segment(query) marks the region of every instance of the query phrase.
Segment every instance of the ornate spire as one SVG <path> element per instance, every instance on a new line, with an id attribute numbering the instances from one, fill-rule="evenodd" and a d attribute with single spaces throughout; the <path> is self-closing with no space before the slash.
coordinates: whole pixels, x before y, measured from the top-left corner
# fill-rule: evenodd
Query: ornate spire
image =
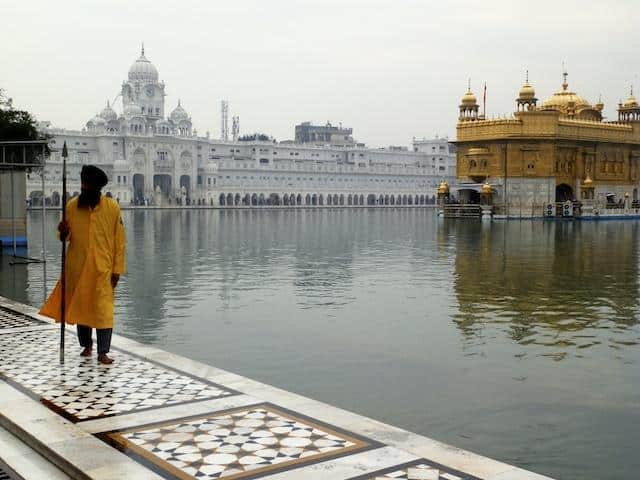
<path id="1" fill-rule="evenodd" d="M 529 79 L 528 70 L 529 69 L 525 70 L 525 85 L 529 85 Z"/>
<path id="2" fill-rule="evenodd" d="M 468 80 L 468 92 L 471 92 L 471 81 L 469 77 Z"/>
<path id="3" fill-rule="evenodd" d="M 145 57 L 144 56 L 145 54 L 144 51 L 144 42 L 142 42 L 141 51 L 141 56 Z"/>
<path id="4" fill-rule="evenodd" d="M 568 87 L 567 77 L 568 75 L 564 61 L 563 62 L 563 85 L 562 83 L 563 90 L 565 90 L 566 91 Z"/>

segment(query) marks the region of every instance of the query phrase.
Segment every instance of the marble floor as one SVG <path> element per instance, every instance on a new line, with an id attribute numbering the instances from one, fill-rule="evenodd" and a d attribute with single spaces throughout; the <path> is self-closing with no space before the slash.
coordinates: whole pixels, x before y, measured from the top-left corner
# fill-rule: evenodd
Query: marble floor
<path id="1" fill-rule="evenodd" d="M 4 329 L 9 329 L 25 327 L 45 326 L 48 325 L 44 322 L 34 318 L 4 307 L 0 307 L 0 332 Z"/>
<path id="2" fill-rule="evenodd" d="M 261 404 L 252 406 L 149 425 L 113 432 L 102 433 L 97 435 L 138 461 L 149 464 L 166 478 L 239 479 L 254 478 L 345 455 L 352 454 L 377 447 L 378 443 L 303 416 L 298 413 L 282 409 L 270 404 Z"/>
<path id="3" fill-rule="evenodd" d="M 101 480 L 218 479 L 231 480 L 265 478 L 272 480 L 379 480 L 383 479 L 438 480 L 551 480 L 518 468 L 448 446 L 427 438 L 319 402 L 114 335 L 112 353 L 116 363 L 109 366 L 98 364 L 95 357 L 81 358 L 74 328 L 68 328 L 65 364 L 59 363 L 59 331 L 32 309 L 0 297 L 0 425 L 10 427 L 56 465 L 66 465 L 68 476 Z"/>
<path id="4" fill-rule="evenodd" d="M 479 478 L 430 461 L 425 459 L 420 459 L 403 465 L 397 465 L 381 470 L 364 475 L 355 477 L 348 480 L 381 480 L 385 479 L 418 480 L 480 480 Z"/>
<path id="5" fill-rule="evenodd" d="M 118 360 L 112 365 L 106 366 L 97 363 L 95 357 L 85 358 L 79 356 L 76 337 L 70 332 L 67 336 L 66 360 L 62 366 L 59 362 L 59 335 L 56 330 L 38 329 L 4 333 L 0 328 L 0 377 L 39 400 L 65 417 L 75 422 L 179 404 L 236 395 L 235 391 L 135 356 L 126 352 L 114 350 L 113 354 Z"/>

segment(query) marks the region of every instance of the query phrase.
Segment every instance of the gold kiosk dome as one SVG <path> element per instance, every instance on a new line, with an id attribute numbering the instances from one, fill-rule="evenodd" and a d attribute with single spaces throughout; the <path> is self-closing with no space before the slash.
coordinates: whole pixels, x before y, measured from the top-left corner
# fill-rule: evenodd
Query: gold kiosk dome
<path id="1" fill-rule="evenodd" d="M 636 99 L 633 94 L 632 92 L 631 94 L 624 103 L 623 105 L 624 107 L 629 108 L 638 107 L 638 103 Z"/>
<path id="2" fill-rule="evenodd" d="M 486 182 L 482 185 L 481 190 L 482 194 L 488 195 L 492 194 L 492 189 L 491 185 L 488 182 L 484 181 Z"/>
<path id="3" fill-rule="evenodd" d="M 535 99 L 535 91 L 534 87 L 529 84 L 528 79 L 523 86 L 521 88 L 519 92 L 519 99 L 522 100 L 531 100 Z"/>
<path id="4" fill-rule="evenodd" d="M 437 191 L 437 193 L 443 195 L 448 194 L 450 190 L 449 187 L 448 183 L 444 180 L 442 180 L 439 185 Z"/>
<path id="5" fill-rule="evenodd" d="M 473 106 L 477 104 L 477 99 L 476 97 L 470 89 L 468 89 L 468 90 L 463 96 L 461 100 L 461 105 L 466 106 Z"/>

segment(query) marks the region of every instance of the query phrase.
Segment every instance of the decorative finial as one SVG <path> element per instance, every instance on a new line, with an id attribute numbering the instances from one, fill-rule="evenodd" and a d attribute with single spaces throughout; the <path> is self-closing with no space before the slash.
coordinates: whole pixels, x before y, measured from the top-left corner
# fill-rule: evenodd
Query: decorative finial
<path id="1" fill-rule="evenodd" d="M 632 98 L 633 94 L 633 84 L 630 84 L 630 95 Z"/>
<path id="2" fill-rule="evenodd" d="M 106 105 L 108 109 L 110 107 L 109 100 L 107 100 Z"/>
<path id="3" fill-rule="evenodd" d="M 471 92 L 471 86 L 469 85 L 471 85 L 470 81 L 471 82 L 470 78 L 468 78 L 468 92 Z"/>
<path id="4" fill-rule="evenodd" d="M 144 42 L 142 42 L 141 52 L 141 56 L 144 56 L 145 55 L 144 50 Z"/>
<path id="5" fill-rule="evenodd" d="M 178 103 L 178 107 L 181 106 L 181 101 L 179 98 Z"/>
<path id="6" fill-rule="evenodd" d="M 524 72 L 526 72 L 525 77 L 525 84 L 528 85 L 529 85 L 528 69 Z"/>
<path id="7" fill-rule="evenodd" d="M 564 60 L 562 64 L 563 66 L 563 85 L 562 83 L 563 90 L 567 90 L 568 86 L 567 78 L 568 74 L 566 68 Z"/>

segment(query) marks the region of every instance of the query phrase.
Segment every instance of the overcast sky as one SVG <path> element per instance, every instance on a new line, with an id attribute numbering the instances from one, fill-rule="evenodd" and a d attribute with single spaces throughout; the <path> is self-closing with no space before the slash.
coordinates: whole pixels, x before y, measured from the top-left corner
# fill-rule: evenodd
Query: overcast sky
<path id="1" fill-rule="evenodd" d="M 55 126 L 79 129 L 117 94 L 144 41 L 147 58 L 154 63 L 166 85 L 166 115 L 173 109 L 180 97 L 200 134 L 208 130 L 217 138 L 220 131 L 220 98 L 228 98 L 231 115 L 240 115 L 241 133 L 264 132 L 281 140 L 293 138 L 294 124 L 305 121 L 342 123 L 353 128 L 355 138 L 372 146 L 409 145 L 412 137 L 455 136 L 456 110 L 469 78 L 476 96 L 482 98 L 482 84 L 487 83 L 487 115 L 504 115 L 514 111 L 514 101 L 527 69 L 538 98 L 544 99 L 560 88 L 563 60 L 568 67 L 570 88 L 594 103 L 602 93 L 606 115 L 613 120 L 618 99 L 628 96 L 630 83 L 639 83 L 640 64 L 638 60 L 640 1 L 542 0 L 523 2 L 508 0 L 461 1 L 301 0 L 117 1 L 25 1 L 3 2 L 0 35 L 0 87 L 6 89 L 16 106 L 32 111 L 39 120 L 51 120 Z M 121 100 L 114 107 L 121 113 Z"/>

